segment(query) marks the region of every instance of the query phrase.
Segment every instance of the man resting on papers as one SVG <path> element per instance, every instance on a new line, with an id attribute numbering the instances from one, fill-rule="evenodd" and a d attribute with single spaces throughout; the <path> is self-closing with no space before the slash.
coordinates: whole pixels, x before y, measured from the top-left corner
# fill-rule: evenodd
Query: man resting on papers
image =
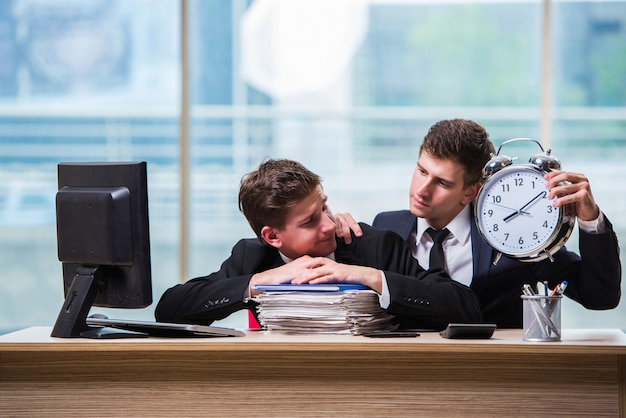
<path id="1" fill-rule="evenodd" d="M 166 290 L 155 309 L 156 321 L 209 324 L 242 309 L 249 309 L 256 315 L 256 301 L 252 298 L 261 292 L 255 289 L 256 284 L 354 283 L 366 285 L 379 295 L 380 306 L 396 318 L 398 324 L 406 328 L 443 329 L 451 322 L 476 323 L 482 320 L 481 308 L 473 292 L 469 287 L 452 280 L 443 270 L 425 271 L 416 261 L 403 240 L 393 232 L 376 230 L 362 223 L 363 237 L 354 237 L 349 245 L 335 235 L 334 218 L 327 205 L 320 177 L 295 161 L 281 159 L 264 161 L 257 169 L 242 178 L 239 194 L 239 207 L 259 239 L 242 239 L 233 248 L 230 257 L 224 261 L 219 271 L 190 280 Z"/>

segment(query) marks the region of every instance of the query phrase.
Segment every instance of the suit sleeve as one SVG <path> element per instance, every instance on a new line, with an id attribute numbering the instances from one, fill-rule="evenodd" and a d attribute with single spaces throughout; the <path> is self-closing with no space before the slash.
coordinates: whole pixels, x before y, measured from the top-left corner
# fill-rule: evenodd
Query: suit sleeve
<path id="1" fill-rule="evenodd" d="M 569 281 L 565 292 L 566 296 L 576 301 L 586 308 L 596 310 L 613 309 L 619 304 L 621 297 L 621 278 L 622 272 L 617 237 L 610 222 L 605 218 L 606 231 L 599 234 L 592 234 L 579 230 L 579 244 L 580 256 L 563 248 L 554 255 L 554 262 L 544 261 L 537 266 L 537 276 L 549 281 L 551 285 L 555 278 Z"/>
<path id="2" fill-rule="evenodd" d="M 199 277 L 190 280 L 183 284 L 179 284 L 165 291 L 160 300 L 155 310 L 155 319 L 160 322 L 193 323 L 208 325 L 217 320 L 224 319 L 232 313 L 242 309 L 253 307 L 255 302 L 242 300 L 252 275 L 256 272 L 254 266 L 258 264 L 253 259 L 263 259 L 259 251 L 251 251 L 249 240 L 241 240 L 234 247 L 229 258 L 223 262 L 219 271 L 212 273 L 207 276 Z"/>
<path id="3" fill-rule="evenodd" d="M 387 310 L 390 314 L 396 315 L 405 327 L 418 328 L 443 329 L 451 322 L 476 323 L 482 322 L 482 313 L 477 297 L 470 288 L 453 280 L 444 271 L 427 271 L 422 268 L 412 255 L 410 250 L 401 237 L 390 231 L 377 231 L 367 225 L 361 224 L 365 232 L 364 237 L 353 241 L 356 246 L 361 248 L 357 253 L 366 253 L 362 248 L 375 247 L 376 263 L 369 263 L 370 266 L 384 271 L 386 276 L 391 298 L 390 304 Z M 380 234 L 379 239 L 375 239 L 376 234 Z"/>

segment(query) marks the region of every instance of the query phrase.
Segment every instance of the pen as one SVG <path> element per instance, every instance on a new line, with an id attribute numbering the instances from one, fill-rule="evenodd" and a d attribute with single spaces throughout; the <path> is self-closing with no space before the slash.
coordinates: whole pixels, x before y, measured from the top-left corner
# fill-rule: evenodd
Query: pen
<path id="1" fill-rule="evenodd" d="M 529 284 L 524 284 L 522 287 L 523 294 L 527 296 L 534 296 L 535 294 L 535 293 L 532 288 Z"/>
<path id="2" fill-rule="evenodd" d="M 564 293 L 565 287 L 566 289 L 568 282 L 566 281 L 564 281 L 558 285 L 554 288 L 550 294 L 550 296 L 562 295 Z"/>
<path id="3" fill-rule="evenodd" d="M 562 296 L 568 284 L 568 282 L 567 281 L 563 281 L 558 285 L 554 288 L 550 295 L 551 296 Z M 558 302 L 558 300 L 550 300 L 549 309 L 550 307 L 550 314 L 553 314 L 552 313 L 556 307 Z"/>

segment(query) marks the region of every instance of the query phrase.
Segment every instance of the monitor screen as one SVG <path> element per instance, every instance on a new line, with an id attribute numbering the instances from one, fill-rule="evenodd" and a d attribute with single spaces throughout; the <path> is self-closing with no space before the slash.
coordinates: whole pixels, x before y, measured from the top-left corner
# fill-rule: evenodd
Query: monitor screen
<path id="1" fill-rule="evenodd" d="M 53 337 L 101 337 L 108 330 L 88 325 L 86 319 L 92 306 L 116 308 L 144 308 L 152 303 L 151 271 L 146 162 L 91 162 L 86 163 L 59 163 L 58 168 L 58 190 L 56 198 L 57 240 L 58 257 L 62 264 L 65 300 L 52 332 Z"/>

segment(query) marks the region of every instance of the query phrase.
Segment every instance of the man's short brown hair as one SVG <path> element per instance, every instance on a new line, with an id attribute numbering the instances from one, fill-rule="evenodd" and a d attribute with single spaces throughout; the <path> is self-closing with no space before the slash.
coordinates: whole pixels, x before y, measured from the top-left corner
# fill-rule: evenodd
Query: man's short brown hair
<path id="1" fill-rule="evenodd" d="M 474 121 L 462 119 L 440 120 L 430 128 L 420 147 L 420 155 L 425 151 L 434 158 L 452 161 L 464 167 L 464 182 L 466 187 L 482 181 L 482 169 L 496 151 L 486 131 L 481 125 Z"/>
<path id="2" fill-rule="evenodd" d="M 245 175 L 241 180 L 239 195 L 239 209 L 244 215 L 255 233 L 261 242 L 265 242 L 261 235 L 261 230 L 265 226 L 282 229 L 287 221 L 287 215 L 291 209 L 306 198 L 321 185 L 321 177 L 312 172 L 296 161 L 285 159 L 268 159 L 259 165 L 257 169 Z"/>

